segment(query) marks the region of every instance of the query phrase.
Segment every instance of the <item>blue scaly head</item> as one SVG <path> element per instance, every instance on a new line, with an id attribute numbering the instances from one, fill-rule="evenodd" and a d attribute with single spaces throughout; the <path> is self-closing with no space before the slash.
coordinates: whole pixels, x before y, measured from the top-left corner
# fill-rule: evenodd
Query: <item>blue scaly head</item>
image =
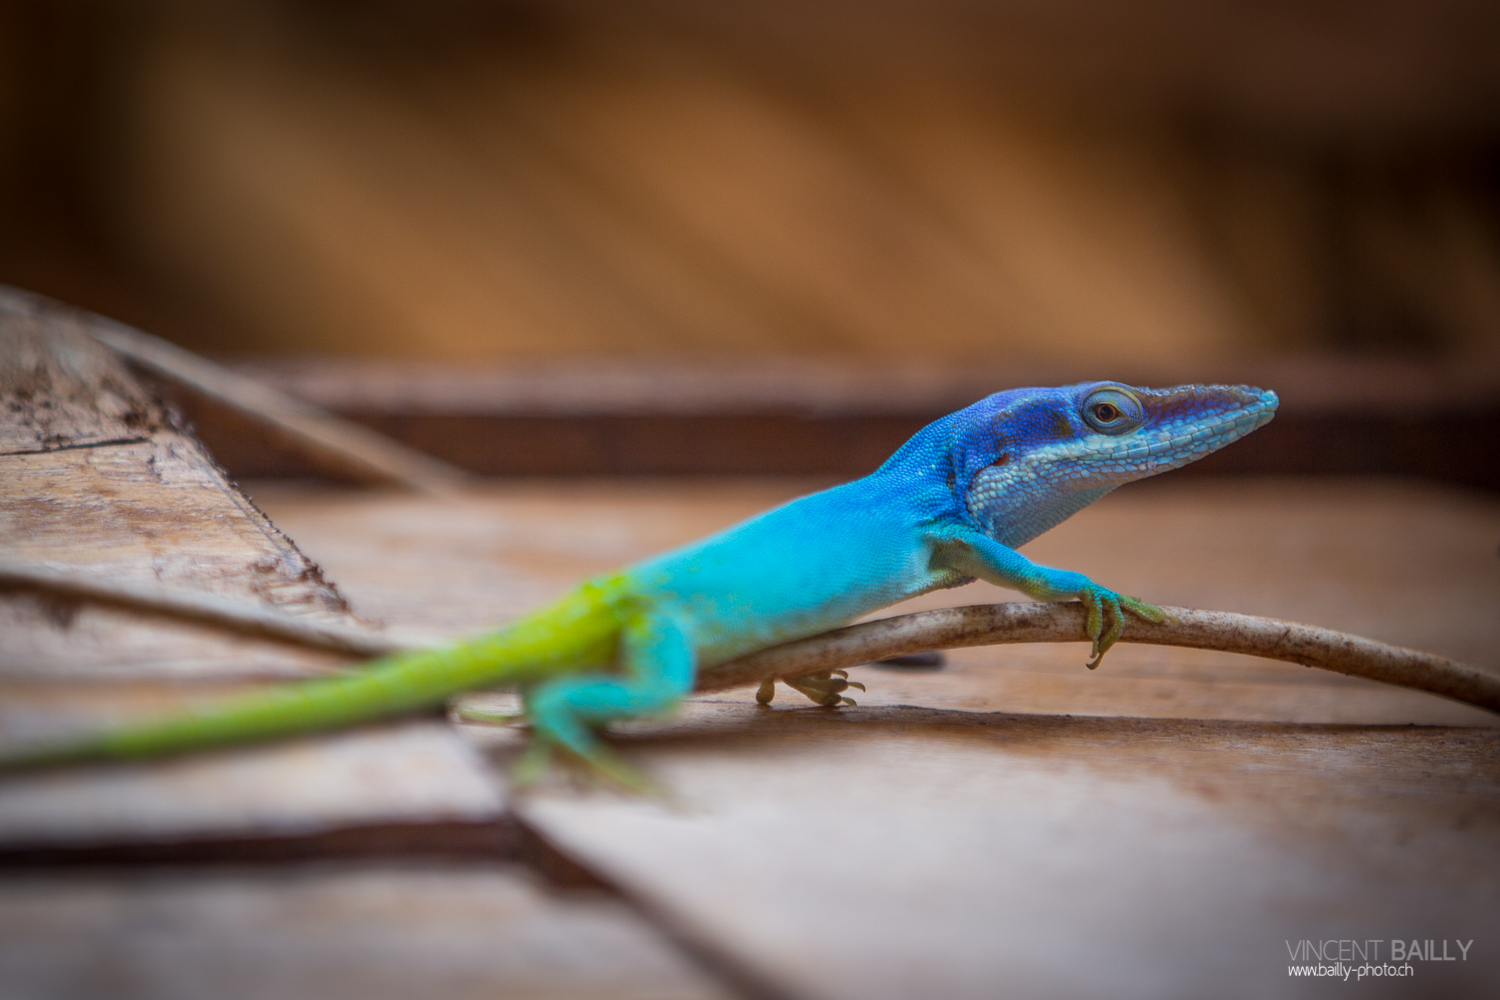
<path id="1" fill-rule="evenodd" d="M 997 393 L 923 429 L 871 479 L 889 477 L 917 498 L 933 520 L 934 568 L 950 574 L 935 585 L 954 586 L 978 577 L 1042 600 L 1080 599 L 1088 609 L 1086 629 L 1094 641 L 1091 668 L 1122 634 L 1126 611 L 1155 622 L 1166 620 L 1161 609 L 1098 585 L 1082 574 L 1035 564 L 1015 550 L 1124 483 L 1180 467 L 1229 444 L 1272 420 L 1279 401 L 1275 393 L 1245 386 L 1189 385 L 1163 389 L 1137 388 L 1114 382 L 1095 382 L 1055 388 L 1026 388 Z"/>
<path id="2" fill-rule="evenodd" d="M 985 535 L 1013 549 L 1026 543 L 1123 484 L 1181 467 L 1229 444 L 1271 421 L 1279 401 L 1275 393 L 1250 387 L 1192 385 L 1161 389 L 1132 387 L 1112 382 L 1094 382 L 1062 387 L 1018 389 L 995 394 L 956 415 L 967 428 L 954 451 L 956 478 L 968 516 Z"/>

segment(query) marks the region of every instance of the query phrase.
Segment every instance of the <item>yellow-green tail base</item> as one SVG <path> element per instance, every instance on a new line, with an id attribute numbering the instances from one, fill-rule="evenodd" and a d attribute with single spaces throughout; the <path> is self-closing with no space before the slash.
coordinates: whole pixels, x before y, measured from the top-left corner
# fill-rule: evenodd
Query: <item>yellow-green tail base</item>
<path id="1" fill-rule="evenodd" d="M 531 681 L 574 670 L 606 668 L 613 661 L 620 624 L 606 585 L 589 583 L 548 608 L 492 634 L 446 648 L 394 655 L 345 675 L 283 685 L 163 719 L 127 725 L 86 736 L 0 751 L 0 771 L 7 772 L 91 761 L 152 758 L 208 748 L 263 741 L 438 709 L 460 691 Z"/>

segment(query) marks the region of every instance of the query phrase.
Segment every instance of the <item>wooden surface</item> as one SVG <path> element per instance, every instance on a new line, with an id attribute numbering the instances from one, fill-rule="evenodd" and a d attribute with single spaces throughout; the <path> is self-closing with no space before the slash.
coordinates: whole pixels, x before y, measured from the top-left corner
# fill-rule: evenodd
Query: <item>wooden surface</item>
<path id="1" fill-rule="evenodd" d="M 1474 940 L 1467 963 L 1414 963 L 1414 977 L 1345 988 L 1378 996 L 1485 995 L 1500 985 L 1493 919 L 1500 906 L 1500 731 L 1493 716 L 1426 696 L 1293 667 L 1183 650 L 1118 648 L 1092 673 L 1079 646 L 965 650 L 939 671 L 859 670 L 870 689 L 857 709 L 817 710 L 786 690 L 765 710 L 745 691 L 696 700 L 674 719 L 631 725 L 620 745 L 675 790 L 670 804 L 553 784 L 523 799 L 508 796 L 503 775 L 521 746 L 517 730 L 420 723 L 150 766 L 81 769 L 0 786 L 0 857 L 34 858 L 0 879 L 0 975 L 18 996 L 184 996 L 222 977 L 227 996 L 399 995 L 420 980 L 434 996 L 505 995 L 890 997 L 1067 996 L 1300 996 L 1319 991 L 1287 976 L 1286 942 L 1346 938 Z M 1392 480 L 1165 480 L 1112 495 L 1028 547 L 1033 556 L 1164 602 L 1288 617 L 1439 652 L 1496 670 L 1500 503 L 1485 495 Z M 256 504 L 328 573 L 358 613 L 404 635 L 440 634 L 492 625 L 556 595 L 580 577 L 697 536 L 819 484 L 805 480 L 519 482 L 488 487 L 455 502 L 286 484 L 250 484 Z M 408 851 L 441 853 L 456 831 L 515 820 L 616 895 L 586 900 L 530 879 L 535 863 L 509 847 L 432 872 L 382 854 L 332 870 L 265 861 L 330 851 L 328 836 L 402 823 Z M 211 695 L 232 683 L 183 667 L 171 681 L 133 666 L 130 682 L 65 672 L 6 690 L 7 713 L 32 732 Z M 983 602 L 1009 595 L 977 585 L 910 604 Z M 143 847 L 193 868 L 130 867 Z M 261 863 L 249 872 L 223 865 L 239 852 Z M 475 704 L 513 704 L 507 695 L 480 695 Z"/>
<path id="2" fill-rule="evenodd" d="M 680 795 L 681 807 L 551 794 L 525 800 L 521 814 L 560 846 L 702 938 L 717 942 L 797 995 L 848 998 L 960 997 L 1021 996 L 1193 997 L 1298 995 L 1287 978 L 1285 940 L 1406 936 L 1486 940 L 1496 926 L 1500 776 L 1493 730 L 1394 730 L 1016 715 L 907 707 L 762 715 L 750 706 L 697 706 L 672 730 L 658 730 L 631 746 Z M 1486 995 L 1500 979 L 1500 963 L 1489 948 L 1462 967 L 1420 966 L 1411 995 Z"/>
<path id="3" fill-rule="evenodd" d="M 500 365 L 292 359 L 241 360 L 235 370 L 483 475 L 770 474 L 861 475 L 874 468 L 923 425 L 1004 387 L 1069 384 L 1105 375 L 1138 386 L 1214 382 L 1268 386 L 1282 397 L 1276 420 L 1253 436 L 1177 473 L 1181 475 L 1396 474 L 1500 491 L 1500 438 L 1470 431 L 1500 418 L 1500 365 L 1494 358 L 1369 357 L 1330 354 L 1226 359 L 1215 362 L 1081 362 L 969 361 L 961 366 L 930 359 L 907 364 L 785 356 L 741 362 L 600 360 Z M 296 478 L 326 474 L 327 469 L 228 419 L 225 411 L 185 398 L 187 410 L 216 456 L 240 478 Z"/>
<path id="4" fill-rule="evenodd" d="M 9 559 L 59 571 L 104 575 L 116 582 L 149 584 L 236 597 L 293 614 L 341 621 L 351 618 L 346 603 L 317 567 L 234 486 L 205 449 L 119 359 L 87 335 L 85 319 L 22 295 L 0 297 L 0 517 L 0 545 Z M 178 625 L 151 623 L 18 592 L 0 594 L 7 639 L 0 651 L 0 677 L 85 669 L 90 663 L 117 674 L 131 658 L 124 650 L 135 648 L 139 671 L 158 673 L 181 661 L 224 665 L 222 650 L 204 651 L 202 637 L 188 629 L 183 648 L 171 640 Z"/>
<path id="5" fill-rule="evenodd" d="M 194 594 L 207 592 L 288 614 L 356 624 L 346 602 L 320 571 L 226 476 L 206 451 L 110 352 L 88 337 L 74 314 L 41 308 L 25 297 L 0 298 L 0 441 L 0 547 L 11 562 Z M 493 818 L 501 811 L 500 793 L 471 750 L 445 728 L 402 726 L 375 737 L 356 735 L 150 768 L 101 768 L 13 780 L 0 792 L 0 845 L 97 844 L 119 838 L 159 840 L 317 830 L 354 823 Z M 26 741 L 94 727 L 111 720 L 186 708 L 260 680 L 321 674 L 344 664 L 342 659 L 24 589 L 0 591 L 0 739 Z"/>
<path id="6" fill-rule="evenodd" d="M 859 709 L 812 709 L 784 690 L 771 710 L 755 707 L 748 692 L 698 700 L 673 722 L 636 724 L 623 744 L 677 791 L 672 806 L 554 787 L 512 806 L 545 839 L 617 887 L 686 947 L 748 977 L 758 991 L 808 997 L 991 996 L 998 981 L 1014 996 L 1302 996 L 1308 984 L 1287 978 L 1286 942 L 1310 938 L 1475 939 L 1470 963 L 1415 963 L 1413 979 L 1357 987 L 1383 996 L 1480 995 L 1500 982 L 1494 949 L 1481 950 L 1500 902 L 1500 737 L 1493 716 L 1434 698 L 1298 668 L 1183 650 L 1115 649 L 1099 672 L 1084 671 L 1082 647 L 966 650 L 936 673 L 865 667 Z M 1480 495 L 1385 480 L 1164 482 L 1115 494 L 1033 544 L 1033 555 L 1163 600 L 1294 618 L 1443 652 L 1495 670 L 1499 503 Z M 515 483 L 443 508 L 418 499 L 282 486 L 255 487 L 256 498 L 339 579 L 357 608 L 399 627 L 479 628 L 559 592 L 579 576 L 699 534 L 814 485 L 803 481 L 756 480 L 718 483 Z M 502 768 L 513 762 L 521 740 L 514 730 L 464 727 Z M 988 601 L 1001 594 L 978 585 L 911 603 Z M 505 707 L 507 696 L 479 696 L 474 703 Z"/>
<path id="7" fill-rule="evenodd" d="M 33 874 L 11 879 L 0 893 L 0 980 L 10 998 L 58 1000 L 201 1000 L 207 996 L 229 1000 L 395 1000 L 419 996 L 459 1000 L 503 997 L 518 1000 L 720 1000 L 732 995 L 694 967 L 620 902 L 598 894 L 557 899 L 520 870 L 491 864 L 460 869 L 426 867 L 384 870 L 328 866 L 249 870 L 93 873 L 60 879 Z"/>

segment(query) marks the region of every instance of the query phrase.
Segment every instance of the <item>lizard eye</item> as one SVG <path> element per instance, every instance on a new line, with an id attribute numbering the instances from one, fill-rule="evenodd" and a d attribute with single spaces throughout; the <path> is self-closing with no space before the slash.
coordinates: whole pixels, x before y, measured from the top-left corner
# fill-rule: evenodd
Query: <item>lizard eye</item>
<path id="1" fill-rule="evenodd" d="M 1082 408 L 1083 419 L 1092 429 L 1107 434 L 1123 434 L 1139 426 L 1142 421 L 1142 407 L 1134 395 L 1122 389 L 1108 388 L 1093 392 L 1085 401 Z"/>

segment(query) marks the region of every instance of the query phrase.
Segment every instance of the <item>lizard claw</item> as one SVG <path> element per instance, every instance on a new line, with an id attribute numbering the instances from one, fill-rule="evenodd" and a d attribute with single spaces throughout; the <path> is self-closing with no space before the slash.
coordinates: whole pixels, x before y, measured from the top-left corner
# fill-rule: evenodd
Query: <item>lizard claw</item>
<path id="1" fill-rule="evenodd" d="M 1086 665 L 1090 671 L 1098 667 L 1105 653 L 1116 643 L 1123 633 L 1127 612 L 1157 624 L 1168 622 L 1171 618 L 1158 607 L 1091 583 L 1080 596 L 1087 609 L 1086 631 L 1092 641 L 1091 659 Z"/>

